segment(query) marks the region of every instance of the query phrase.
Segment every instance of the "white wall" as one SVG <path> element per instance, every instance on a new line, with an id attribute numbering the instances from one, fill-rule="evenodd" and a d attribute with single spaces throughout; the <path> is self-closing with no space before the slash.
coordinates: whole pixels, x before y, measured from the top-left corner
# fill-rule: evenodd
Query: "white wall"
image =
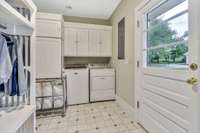
<path id="1" fill-rule="evenodd" d="M 134 62 L 135 64 L 134 57 L 134 46 L 135 46 L 134 42 L 134 38 L 135 30 L 134 31 L 135 20 L 134 11 L 136 6 L 142 1 L 140 0 L 122 0 L 121 4 L 118 7 L 111 18 L 111 22 L 113 26 L 113 48 L 114 64 L 115 68 L 116 66 L 117 74 L 117 84 L 116 82 L 117 88 L 117 95 L 124 99 L 127 103 L 134 107 L 134 81 Z M 118 61 L 118 23 L 124 16 L 125 18 L 125 52 L 126 60 L 122 61 Z"/>

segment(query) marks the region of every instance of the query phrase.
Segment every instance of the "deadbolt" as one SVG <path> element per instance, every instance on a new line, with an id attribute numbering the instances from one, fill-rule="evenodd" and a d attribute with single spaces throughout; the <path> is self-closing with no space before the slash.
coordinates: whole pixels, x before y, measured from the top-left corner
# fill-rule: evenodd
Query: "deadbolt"
<path id="1" fill-rule="evenodd" d="M 188 78 L 187 83 L 192 85 L 196 85 L 198 81 L 196 78 L 193 77 L 189 79 Z"/>
<path id="2" fill-rule="evenodd" d="M 196 63 L 192 63 L 190 66 L 190 69 L 194 71 L 198 69 L 198 65 Z"/>

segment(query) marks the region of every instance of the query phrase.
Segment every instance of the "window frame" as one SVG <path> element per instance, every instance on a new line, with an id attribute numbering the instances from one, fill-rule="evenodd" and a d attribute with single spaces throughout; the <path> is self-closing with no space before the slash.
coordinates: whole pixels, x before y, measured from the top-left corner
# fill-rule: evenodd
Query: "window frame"
<path id="1" fill-rule="evenodd" d="M 166 1 L 169 1 L 167 0 L 164 1 L 155 7 L 145 13 L 143 17 L 144 17 L 144 27 L 142 32 L 143 34 L 143 38 L 144 40 L 142 49 L 143 57 L 143 62 L 144 60 L 143 66 L 146 67 L 155 67 L 148 64 L 148 51 L 158 49 L 164 48 L 168 48 L 180 45 L 182 43 L 186 43 L 188 46 L 189 39 L 188 39 L 184 41 L 178 41 L 166 44 L 164 43 L 162 43 L 156 46 L 148 46 L 148 32 L 152 30 L 161 24 L 166 23 L 183 15 L 188 14 L 188 17 L 189 17 L 189 6 L 187 9 L 180 12 L 172 16 L 160 23 L 152 27 L 149 27 L 148 22 L 148 14 L 157 8 L 161 7 Z M 171 8 L 165 12 L 160 14 L 160 16 L 165 13 L 169 11 L 175 7 L 173 7 Z M 185 64 L 186 68 L 188 68 L 188 64 Z M 172 66 L 172 64 L 176 65 L 176 64 L 177 63 L 171 63 Z M 179 4 L 181 3 L 177 4 L 177 7 Z M 188 22 L 189 22 L 189 18 L 188 18 Z M 180 65 L 181 64 L 177 64 L 178 65 Z M 189 31 L 189 26 L 188 29 Z M 186 1 L 188 0 L 184 0 Z M 170 65 L 169 63 L 168 65 Z M 189 35 L 188 36 L 189 38 Z"/>

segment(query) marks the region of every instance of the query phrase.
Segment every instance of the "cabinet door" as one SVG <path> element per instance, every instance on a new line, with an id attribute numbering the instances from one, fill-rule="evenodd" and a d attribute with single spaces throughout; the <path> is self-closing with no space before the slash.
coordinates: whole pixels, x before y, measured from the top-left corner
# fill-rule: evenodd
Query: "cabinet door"
<path id="1" fill-rule="evenodd" d="M 100 56 L 100 34 L 99 30 L 90 30 L 89 33 L 89 56 Z"/>
<path id="2" fill-rule="evenodd" d="M 44 38 L 37 38 L 36 41 L 36 77 L 39 78 L 60 78 L 61 76 L 61 41 L 60 39 Z"/>
<path id="3" fill-rule="evenodd" d="M 77 54 L 77 30 L 72 28 L 65 28 L 65 32 L 64 45 L 64 55 L 67 56 L 76 56 Z"/>
<path id="4" fill-rule="evenodd" d="M 84 29 L 77 29 L 77 55 L 80 56 L 88 56 L 89 52 L 88 54 L 89 46 L 89 39 L 88 41 L 89 38 L 88 37 L 89 31 Z"/>
<path id="5" fill-rule="evenodd" d="M 36 36 L 41 37 L 50 37 L 61 38 L 61 23 L 60 21 L 46 20 L 41 19 L 37 19 L 36 22 Z"/>
<path id="6" fill-rule="evenodd" d="M 100 32 L 100 43 L 101 47 L 100 50 L 101 48 L 100 52 L 101 54 L 99 55 L 104 56 L 108 57 L 106 56 L 111 57 L 112 55 L 112 31 L 109 31 L 103 30 L 101 31 Z"/>
<path id="7" fill-rule="evenodd" d="M 81 70 L 70 70 L 66 72 L 67 76 L 67 100 L 69 105 L 85 103 L 88 103 L 89 101 L 89 93 L 88 76 L 88 70 L 82 69 L 83 70 L 79 69 Z"/>

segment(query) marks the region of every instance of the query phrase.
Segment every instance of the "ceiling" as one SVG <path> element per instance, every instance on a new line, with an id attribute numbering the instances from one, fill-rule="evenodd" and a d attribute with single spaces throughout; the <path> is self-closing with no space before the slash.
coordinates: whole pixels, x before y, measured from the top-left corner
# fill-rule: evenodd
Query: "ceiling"
<path id="1" fill-rule="evenodd" d="M 88 18 L 105 19 L 109 19 L 114 11 L 117 7 L 121 1 L 122 0 L 33 0 L 34 2 L 37 6 L 39 11 L 43 12 L 56 13 L 62 14 L 67 16 L 84 17 Z M 71 8 L 73 9 L 70 9 Z"/>

